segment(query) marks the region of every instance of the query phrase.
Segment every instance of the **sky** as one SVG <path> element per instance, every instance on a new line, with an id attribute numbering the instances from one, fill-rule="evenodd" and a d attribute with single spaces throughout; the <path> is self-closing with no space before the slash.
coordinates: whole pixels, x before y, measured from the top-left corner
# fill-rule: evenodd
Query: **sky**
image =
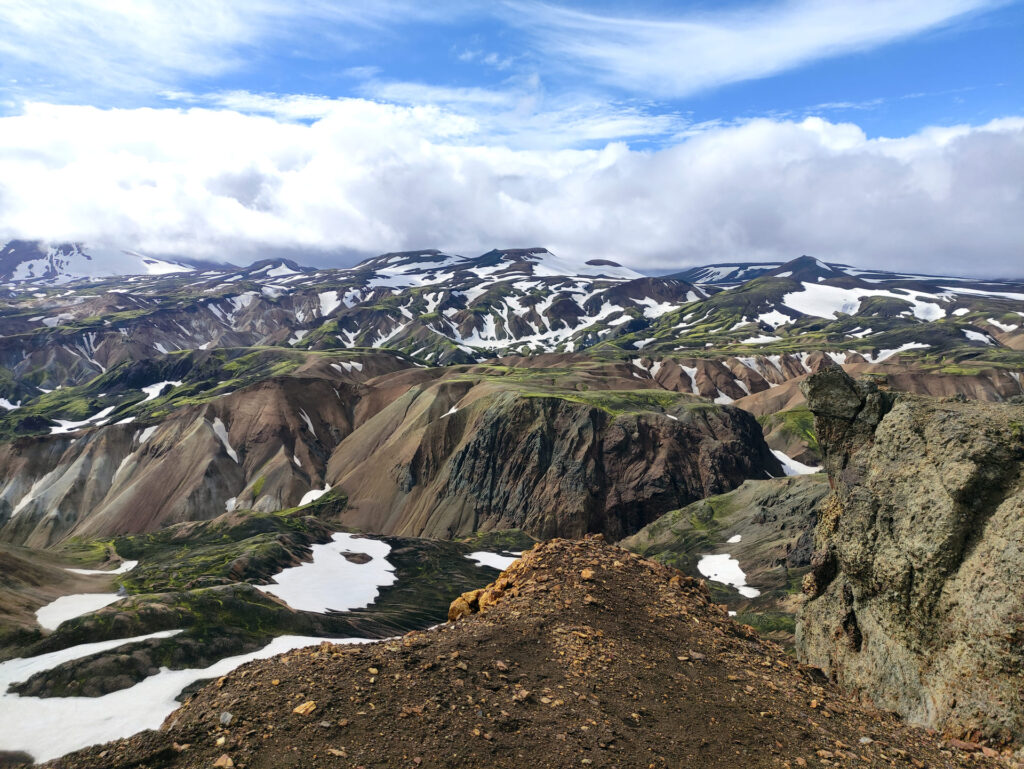
<path id="1" fill-rule="evenodd" d="M 526 0 L 333 2 L 309 0 L 0 0 L 0 239 L 70 240 L 149 253 L 243 262 L 281 254 L 311 265 L 346 265 L 383 251 L 430 248 L 471 255 L 498 248 L 542 245 L 569 259 L 608 258 L 651 273 L 715 262 L 785 260 L 804 254 L 855 265 L 1024 278 L 1024 0 L 642 0 L 632 3 Z"/>

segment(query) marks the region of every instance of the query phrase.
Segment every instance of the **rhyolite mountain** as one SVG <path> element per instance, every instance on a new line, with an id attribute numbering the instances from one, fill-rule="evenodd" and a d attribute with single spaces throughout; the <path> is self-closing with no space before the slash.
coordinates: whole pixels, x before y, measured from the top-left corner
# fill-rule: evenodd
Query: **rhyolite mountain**
<path id="1" fill-rule="evenodd" d="M 264 345 L 308 350 L 382 348 L 399 351 L 425 364 L 470 363 L 501 355 L 586 351 L 591 355 L 621 357 L 626 353 L 706 357 L 802 354 L 825 350 L 839 362 L 880 362 L 908 352 L 924 363 L 1012 369 L 1024 342 L 1024 284 L 894 274 L 828 265 L 805 256 L 735 285 L 690 282 L 672 277 L 646 277 L 606 260 L 571 262 L 541 249 L 513 249 L 470 258 L 429 251 L 383 255 L 349 269 L 313 270 L 282 260 L 260 262 L 243 269 L 219 269 L 103 279 L 14 293 L 4 300 L 0 317 L 0 364 L 12 374 L 1 395 L 12 402 L 32 394 L 17 387 L 20 382 L 48 389 L 85 381 L 121 362 L 184 350 Z"/>

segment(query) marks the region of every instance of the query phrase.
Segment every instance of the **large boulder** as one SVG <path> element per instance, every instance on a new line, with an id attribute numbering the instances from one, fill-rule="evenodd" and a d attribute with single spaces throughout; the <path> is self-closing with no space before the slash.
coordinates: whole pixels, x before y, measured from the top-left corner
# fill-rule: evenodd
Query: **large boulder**
<path id="1" fill-rule="evenodd" d="M 1007 404 L 991 404 L 886 393 L 867 382 L 855 382 L 837 368 L 811 376 L 804 385 L 833 492 L 818 515 L 812 569 L 803 586 L 808 596 L 797 620 L 797 650 L 801 659 L 824 670 L 831 678 L 916 722 L 957 734 L 1018 741 L 1024 738 L 1024 705 L 1021 686 L 1024 658 L 1024 407 Z"/>

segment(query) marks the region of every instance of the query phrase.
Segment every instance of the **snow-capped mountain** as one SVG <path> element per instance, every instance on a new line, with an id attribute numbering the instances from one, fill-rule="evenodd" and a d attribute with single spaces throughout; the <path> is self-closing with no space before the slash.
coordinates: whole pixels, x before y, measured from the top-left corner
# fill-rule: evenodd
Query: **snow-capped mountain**
<path id="1" fill-rule="evenodd" d="M 500 356 L 583 352 L 601 358 L 731 357 L 742 362 L 752 357 L 828 353 L 834 360 L 879 362 L 900 354 L 914 356 L 927 365 L 1024 368 L 1024 284 L 867 271 L 803 256 L 783 265 L 731 265 L 732 272 L 704 272 L 718 282 L 692 283 L 672 277 L 647 277 L 609 260 L 569 260 L 541 248 L 498 250 L 472 258 L 433 250 L 384 254 L 347 269 L 309 269 L 287 260 L 263 260 L 247 267 L 95 279 L 12 293 L 0 310 L 0 364 L 11 376 L 0 396 L 13 405 L 45 388 L 81 384 L 125 361 L 137 361 L 187 350 L 263 347 L 317 351 L 376 348 L 390 350 L 424 365 L 473 363 Z M 720 284 L 752 270 L 759 275 L 736 286 Z"/>
<path id="2" fill-rule="evenodd" d="M 51 244 L 40 241 L 11 240 L 0 246 L 0 283 L 8 284 L 8 289 L 22 285 L 57 285 L 85 278 L 102 278 L 130 275 L 161 275 L 188 271 L 196 268 L 183 263 L 149 257 L 133 251 L 88 246 L 78 243 Z"/>

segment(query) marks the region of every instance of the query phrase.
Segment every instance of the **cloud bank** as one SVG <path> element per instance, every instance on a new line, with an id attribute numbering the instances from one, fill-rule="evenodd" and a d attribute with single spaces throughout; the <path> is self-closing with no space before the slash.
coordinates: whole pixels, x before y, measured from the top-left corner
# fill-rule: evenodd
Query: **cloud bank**
<path id="1" fill-rule="evenodd" d="M 812 118 L 798 122 L 762 119 L 697 132 L 657 151 L 639 151 L 616 141 L 599 150 L 511 149 L 490 143 L 476 117 L 439 107 L 406 107 L 353 98 L 290 107 L 313 118 L 303 122 L 224 109 L 114 109 L 30 103 L 20 115 L 0 119 L 0 236 L 82 241 L 149 252 L 245 261 L 272 251 L 296 252 L 309 263 L 336 263 L 339 257 L 432 246 L 469 254 L 497 246 L 543 245 L 570 256 L 613 259 L 649 271 L 717 261 L 790 258 L 807 252 L 831 260 L 893 268 L 1021 276 L 1024 263 L 1024 118 L 1008 118 L 983 125 L 928 129 L 904 138 L 868 139 L 858 126 Z"/>

